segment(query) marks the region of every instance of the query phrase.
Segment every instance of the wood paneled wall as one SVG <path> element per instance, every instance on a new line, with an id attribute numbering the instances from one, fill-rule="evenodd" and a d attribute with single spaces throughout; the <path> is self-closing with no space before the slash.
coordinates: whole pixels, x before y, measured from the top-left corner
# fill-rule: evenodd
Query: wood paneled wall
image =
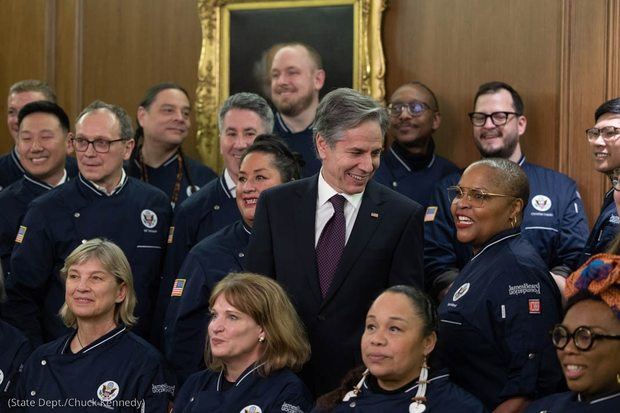
<path id="1" fill-rule="evenodd" d="M 593 171 L 590 152 L 582 131 L 593 124 L 593 111 L 605 99 L 620 95 L 620 0 L 389 0 L 384 22 L 384 45 L 387 69 L 386 83 L 388 95 L 400 84 L 416 79 L 426 83 L 438 94 L 443 123 L 436 137 L 439 152 L 463 167 L 478 158 L 466 113 L 471 110 L 473 96 L 479 84 L 491 80 L 505 80 L 523 94 L 529 126 L 522 142 L 528 160 L 566 173 L 578 182 L 592 223 L 598 213 L 601 197 L 608 184 L 602 176 Z M 162 81 L 175 81 L 185 86 L 193 97 L 195 91 L 201 36 L 195 0 L 2 0 L 0 19 L 0 95 L 15 81 L 27 78 L 43 78 L 55 88 L 61 103 L 73 119 L 84 106 L 96 98 L 122 105 L 133 116 L 146 87 Z M 5 152 L 11 145 L 6 129 L 1 128 L 0 151 Z M 194 138 L 184 144 L 187 152 L 197 157 Z M 1 98 L 0 111 L 6 113 L 6 100 Z"/>

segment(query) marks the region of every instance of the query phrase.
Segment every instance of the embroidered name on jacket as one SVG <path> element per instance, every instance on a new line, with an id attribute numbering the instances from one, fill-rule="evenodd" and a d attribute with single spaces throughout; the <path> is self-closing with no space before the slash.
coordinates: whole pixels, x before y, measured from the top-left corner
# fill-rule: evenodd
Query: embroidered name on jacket
<path id="1" fill-rule="evenodd" d="M 508 285 L 508 295 L 519 295 L 523 294 L 534 293 L 540 295 L 540 283 L 533 284 L 523 283 L 525 284 L 515 285 L 516 286 Z"/>

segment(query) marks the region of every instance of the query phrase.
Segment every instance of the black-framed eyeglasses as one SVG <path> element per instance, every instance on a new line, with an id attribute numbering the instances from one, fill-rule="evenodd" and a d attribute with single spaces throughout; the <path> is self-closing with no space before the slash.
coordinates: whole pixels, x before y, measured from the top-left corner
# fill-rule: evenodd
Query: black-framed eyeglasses
<path id="1" fill-rule="evenodd" d="M 71 139 L 74 147 L 76 151 L 81 152 L 87 151 L 89 145 L 93 145 L 94 150 L 98 153 L 108 153 L 110 149 L 111 144 L 116 142 L 125 141 L 125 139 L 121 139 L 111 140 L 101 139 L 89 140 L 85 138 L 77 137 Z"/>
<path id="2" fill-rule="evenodd" d="M 570 333 L 566 327 L 558 323 L 550 332 L 553 344 L 557 350 L 563 350 L 567 345 L 570 339 L 572 338 L 574 344 L 577 349 L 581 351 L 586 351 L 590 350 L 596 340 L 605 339 L 620 340 L 620 335 L 608 335 L 596 333 L 589 327 L 585 326 L 580 326 L 575 329 L 573 333 Z"/>
<path id="3" fill-rule="evenodd" d="M 470 202 L 471 206 L 477 208 L 483 207 L 486 200 L 491 197 L 504 197 L 515 198 L 514 196 L 510 195 L 493 193 L 487 192 L 483 190 L 474 188 L 469 188 L 458 186 L 452 186 L 447 188 L 449 198 L 451 202 L 454 202 L 466 198 L 468 202 Z"/>
<path id="4" fill-rule="evenodd" d="M 508 121 L 510 115 L 521 116 L 521 113 L 511 112 L 499 111 L 488 114 L 481 112 L 470 112 L 468 115 L 472 124 L 479 127 L 485 125 L 487 118 L 491 118 L 493 125 L 497 126 L 501 126 L 505 125 Z"/>
<path id="5" fill-rule="evenodd" d="M 588 141 L 592 142 L 598 139 L 599 136 L 602 136 L 604 141 L 608 142 L 615 141 L 620 135 L 620 128 L 612 126 L 608 126 L 601 128 L 590 128 L 585 131 Z"/>
<path id="6" fill-rule="evenodd" d="M 411 116 L 416 117 L 422 115 L 425 111 L 433 109 L 429 105 L 425 103 L 420 101 L 415 100 L 410 102 L 404 103 L 392 103 L 388 105 L 388 109 L 391 116 L 395 117 L 400 116 L 403 110 L 407 108 L 407 110 Z"/>

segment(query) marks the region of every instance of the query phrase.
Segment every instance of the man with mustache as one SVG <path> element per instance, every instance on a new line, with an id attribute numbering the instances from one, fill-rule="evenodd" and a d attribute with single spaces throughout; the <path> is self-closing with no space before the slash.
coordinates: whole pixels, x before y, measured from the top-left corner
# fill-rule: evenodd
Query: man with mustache
<path id="1" fill-rule="evenodd" d="M 509 84 L 495 81 L 480 86 L 474 100 L 474 109 L 469 115 L 473 128 L 474 142 L 483 158 L 494 157 L 508 159 L 520 165 L 528 177 L 530 188 L 530 199 L 524 210 L 521 234 L 529 240 L 547 264 L 559 287 L 563 290 L 564 278 L 578 266 L 580 255 L 589 232 L 583 205 L 573 180 L 558 172 L 526 162 L 520 144 L 520 137 L 525 133 L 527 122 L 521 97 Z M 428 289 L 434 297 L 441 299 L 462 267 L 472 258 L 472 249 L 456 240 L 454 223 L 450 213 L 450 201 L 446 188 L 457 184 L 460 178 L 460 172 L 445 178 L 437 184 L 425 216 L 425 273 Z"/>
<path id="2" fill-rule="evenodd" d="M 380 166 L 375 175 L 377 181 L 414 200 L 426 208 L 435 185 L 441 178 L 458 171 L 458 167 L 451 162 L 435 154 L 435 146 L 432 135 L 439 127 L 442 122 L 437 100 L 432 90 L 417 80 L 398 87 L 391 97 L 388 107 L 390 115 L 390 125 L 389 132 L 393 139 L 391 146 L 383 154 Z"/>
<path id="3" fill-rule="evenodd" d="M 321 164 L 315 152 L 313 144 L 312 130 L 319 101 L 319 92 L 324 85 L 325 73 L 323 69 L 321 55 L 312 47 L 302 43 L 286 43 L 275 53 L 271 66 L 271 99 L 277 110 L 275 117 L 274 132 L 283 138 L 291 149 L 301 155 L 305 164 L 302 173 L 304 177 L 313 175 L 320 169 Z"/>

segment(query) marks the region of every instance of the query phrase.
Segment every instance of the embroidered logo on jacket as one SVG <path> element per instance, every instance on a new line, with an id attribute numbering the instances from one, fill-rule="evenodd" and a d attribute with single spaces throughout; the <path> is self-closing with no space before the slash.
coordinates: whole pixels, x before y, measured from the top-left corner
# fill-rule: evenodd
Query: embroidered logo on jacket
<path id="1" fill-rule="evenodd" d="M 148 209 L 146 209 L 141 212 L 141 220 L 144 226 L 150 229 L 154 228 L 157 224 L 158 220 L 157 215 L 152 211 Z"/>
<path id="2" fill-rule="evenodd" d="M 548 211 L 551 207 L 552 206 L 552 202 L 550 198 L 544 195 L 539 195 L 533 196 L 531 203 L 532 205 L 537 211 L 544 212 Z"/>
<path id="3" fill-rule="evenodd" d="M 116 382 L 112 381 L 103 382 L 99 387 L 97 391 L 97 395 L 100 400 L 104 402 L 112 401 L 118 396 L 119 392 L 119 386 Z"/>
<path id="4" fill-rule="evenodd" d="M 453 301 L 456 301 L 463 297 L 468 291 L 470 286 L 470 283 L 466 283 L 462 285 L 455 291 L 455 292 L 453 296 Z"/>

